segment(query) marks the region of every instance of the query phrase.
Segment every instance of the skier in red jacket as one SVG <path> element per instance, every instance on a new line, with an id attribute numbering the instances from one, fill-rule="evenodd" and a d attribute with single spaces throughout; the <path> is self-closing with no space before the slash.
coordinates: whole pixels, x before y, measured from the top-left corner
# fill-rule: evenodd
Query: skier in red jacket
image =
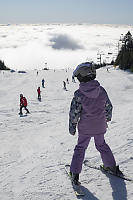
<path id="1" fill-rule="evenodd" d="M 39 86 L 37 90 L 38 96 L 39 101 L 41 98 L 41 93 L 40 88 Z"/>
<path id="2" fill-rule="evenodd" d="M 20 113 L 18 114 L 22 115 L 23 113 L 22 112 L 22 108 L 23 108 L 28 112 L 25 114 L 30 113 L 28 109 L 27 108 L 27 99 L 22 95 L 24 94 L 20 94 Z"/>

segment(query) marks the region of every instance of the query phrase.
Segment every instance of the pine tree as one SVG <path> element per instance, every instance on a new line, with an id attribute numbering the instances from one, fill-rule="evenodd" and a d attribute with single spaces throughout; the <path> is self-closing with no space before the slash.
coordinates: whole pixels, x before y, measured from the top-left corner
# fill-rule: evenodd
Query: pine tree
<path id="1" fill-rule="evenodd" d="M 4 61 L 2 62 L 0 59 L 0 70 L 11 70 L 5 66 Z"/>
<path id="2" fill-rule="evenodd" d="M 117 57 L 115 61 L 115 65 L 119 65 L 119 68 L 124 70 L 129 69 L 132 71 L 133 71 L 133 39 L 131 34 L 128 30 L 128 32 L 123 38 L 122 40 L 121 38 L 122 44 L 122 45 Z"/>

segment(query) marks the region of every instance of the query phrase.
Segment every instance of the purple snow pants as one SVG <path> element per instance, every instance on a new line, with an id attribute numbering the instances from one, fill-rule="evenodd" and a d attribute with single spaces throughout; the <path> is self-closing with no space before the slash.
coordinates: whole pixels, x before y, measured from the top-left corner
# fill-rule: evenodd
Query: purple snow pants
<path id="1" fill-rule="evenodd" d="M 82 169 L 82 164 L 84 159 L 85 153 L 86 150 L 90 141 L 91 137 L 91 136 L 83 136 L 79 135 L 78 140 L 78 142 L 76 146 L 75 147 L 73 156 L 71 164 L 70 171 L 74 173 L 80 173 Z M 108 167 L 112 167 L 116 165 L 116 163 L 114 157 L 110 148 L 106 143 L 104 139 L 104 134 L 100 134 L 100 135 L 93 136 L 94 137 L 95 145 L 96 148 L 100 153 L 104 166 Z"/>

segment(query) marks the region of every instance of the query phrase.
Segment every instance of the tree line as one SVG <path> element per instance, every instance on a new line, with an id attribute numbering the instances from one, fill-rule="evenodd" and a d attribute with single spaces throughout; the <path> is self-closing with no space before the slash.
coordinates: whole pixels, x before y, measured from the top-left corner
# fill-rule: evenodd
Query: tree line
<path id="1" fill-rule="evenodd" d="M 1 61 L 0 59 L 0 70 L 11 70 L 9 68 L 5 66 L 4 61 Z"/>
<path id="2" fill-rule="evenodd" d="M 121 45 L 122 43 L 121 47 L 120 51 L 119 51 L 116 59 L 114 64 L 115 64 L 116 67 L 118 65 L 120 69 L 125 70 L 129 69 L 130 70 L 133 72 L 133 38 L 129 30 L 128 33 L 122 38 L 121 39 Z"/>

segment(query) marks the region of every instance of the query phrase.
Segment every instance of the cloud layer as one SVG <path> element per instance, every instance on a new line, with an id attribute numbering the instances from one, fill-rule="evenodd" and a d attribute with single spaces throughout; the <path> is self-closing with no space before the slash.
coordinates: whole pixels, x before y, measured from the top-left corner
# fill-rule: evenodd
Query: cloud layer
<path id="1" fill-rule="evenodd" d="M 47 61 L 49 68 L 64 68 L 68 67 L 73 68 L 81 62 L 88 60 L 92 60 L 97 62 L 97 56 L 98 52 L 103 52 L 104 54 L 101 59 L 106 60 L 109 51 L 114 53 L 107 59 L 111 59 L 116 56 L 116 53 L 118 53 L 118 49 L 117 45 L 121 34 L 126 34 L 129 30 L 131 31 L 133 27 L 129 26 L 98 25 L 94 24 L 90 25 L 54 24 L 45 24 L 43 25 L 18 25 L 4 26 L 0 25 L 0 59 L 4 61 L 6 65 L 10 68 L 17 69 L 43 69 Z"/>
<path id="2" fill-rule="evenodd" d="M 68 35 L 59 34 L 54 36 L 50 39 L 50 40 L 52 48 L 54 49 L 58 49 L 58 50 L 62 49 L 66 50 L 64 49 L 74 50 L 83 49 L 83 48 L 79 43 L 78 45 L 79 41 L 77 41 L 68 36 Z"/>

